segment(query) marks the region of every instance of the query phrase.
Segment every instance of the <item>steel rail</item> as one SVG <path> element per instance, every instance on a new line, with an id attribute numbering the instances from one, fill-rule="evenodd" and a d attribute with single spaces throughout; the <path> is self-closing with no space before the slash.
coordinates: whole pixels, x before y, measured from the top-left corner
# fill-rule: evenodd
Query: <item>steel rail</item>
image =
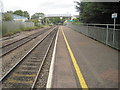
<path id="1" fill-rule="evenodd" d="M 32 88 L 31 86 L 31 90 L 33 90 L 35 86 L 35 85 L 37 82 L 37 80 L 41 71 L 44 64 L 46 58 L 49 52 L 51 46 L 53 42 L 56 35 L 56 31 L 48 47 L 44 57 L 38 71 L 33 83 Z"/>
<path id="2" fill-rule="evenodd" d="M 24 42 L 19 44 L 11 49 L 9 49 L 9 50 L 5 52 L 0 54 L 0 57 L 5 55 L 19 47 L 23 45 L 33 39 L 46 32 L 47 31 L 43 32 L 44 31 L 37 33 L 33 34 L 28 37 L 23 38 L 15 42 L 9 44 L 5 46 L 6 47 L 10 45 L 14 44 L 22 40 L 26 39 L 28 40 L 25 41 Z M 36 36 L 34 36 L 35 34 Z M 37 34 L 38 35 L 36 35 L 36 34 Z M 34 37 L 31 37 L 32 36 Z M 27 38 L 28 38 L 29 39 L 27 39 Z M 3 48 L 4 48 L 5 47 L 3 47 Z"/>
<path id="3" fill-rule="evenodd" d="M 10 45 L 14 43 L 19 42 L 19 41 L 29 37 L 38 33 L 39 32 L 32 34 L 27 36 L 15 41 L 9 43 L 2 46 L 0 46 L 0 49 Z M 42 29 L 42 30 L 51 29 L 49 28 L 44 28 L 46 29 Z M 41 31 L 40 30 L 40 32 L 41 32 Z"/>
<path id="4" fill-rule="evenodd" d="M 7 76 L 20 64 L 32 51 L 45 39 L 51 32 L 52 34 L 52 31 L 56 28 L 58 27 L 53 28 L 47 35 L 45 35 L 39 42 L 38 41 L 36 45 L 35 43 L 35 46 L 26 53 L 28 54 L 26 54 L 13 66 L 6 74 L 1 77 L 3 78 L 0 78 L 0 82 L 1 84 L 3 80 L 4 81 Z"/>

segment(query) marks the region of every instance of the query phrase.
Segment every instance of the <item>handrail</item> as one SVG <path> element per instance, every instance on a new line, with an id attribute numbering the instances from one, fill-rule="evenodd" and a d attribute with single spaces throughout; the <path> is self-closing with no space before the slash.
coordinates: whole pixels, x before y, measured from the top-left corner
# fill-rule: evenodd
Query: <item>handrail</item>
<path id="1" fill-rule="evenodd" d="M 109 25 L 110 26 L 114 26 L 114 24 L 99 24 L 87 23 L 82 23 L 80 24 L 89 25 L 100 25 L 104 26 Z M 120 24 L 115 24 L 115 26 L 120 26 Z"/>

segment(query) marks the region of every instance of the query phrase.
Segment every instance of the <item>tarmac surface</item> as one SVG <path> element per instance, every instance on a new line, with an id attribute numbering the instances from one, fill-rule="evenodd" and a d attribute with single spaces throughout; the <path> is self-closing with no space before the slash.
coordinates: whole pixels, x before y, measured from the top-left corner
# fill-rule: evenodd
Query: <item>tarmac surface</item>
<path id="1" fill-rule="evenodd" d="M 58 39 L 57 48 L 55 60 L 54 72 L 53 77 L 53 83 L 52 88 L 69 88 L 67 87 L 72 88 L 77 88 L 76 82 L 75 79 L 71 65 L 70 60 L 71 59 L 69 55 L 69 53 L 67 49 L 66 45 L 64 41 L 64 38 L 63 38 L 61 30 L 59 32 Z"/>
<path id="2" fill-rule="evenodd" d="M 56 51 L 55 64 L 54 68 L 52 84 L 52 88 L 81 88 L 81 85 L 78 83 L 81 82 L 78 78 L 78 76 L 73 64 L 72 59 L 70 56 L 67 45 L 66 44 L 63 36 L 62 29 L 65 34 L 67 40 L 78 65 L 80 69 L 84 79 L 89 89 L 90 88 L 118 88 L 118 51 L 110 47 L 92 39 L 79 33 L 72 29 L 64 26 L 60 26 L 62 27 L 59 32 L 58 41 Z"/>

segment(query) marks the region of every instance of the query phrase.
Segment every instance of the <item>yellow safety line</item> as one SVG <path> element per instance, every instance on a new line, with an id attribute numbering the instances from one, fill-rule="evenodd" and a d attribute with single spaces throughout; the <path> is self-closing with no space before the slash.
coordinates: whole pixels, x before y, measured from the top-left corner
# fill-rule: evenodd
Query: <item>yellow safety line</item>
<path id="1" fill-rule="evenodd" d="M 79 80 L 79 82 L 81 86 L 84 90 L 88 90 L 88 87 L 82 74 L 79 67 L 75 58 L 69 45 L 63 30 L 61 26 L 62 33 L 66 44 L 70 55 L 75 69 Z"/>

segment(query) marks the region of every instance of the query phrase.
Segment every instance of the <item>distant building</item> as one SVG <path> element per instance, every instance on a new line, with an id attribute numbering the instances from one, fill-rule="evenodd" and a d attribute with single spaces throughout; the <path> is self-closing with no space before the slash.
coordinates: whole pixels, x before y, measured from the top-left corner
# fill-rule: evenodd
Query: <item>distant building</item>
<path id="1" fill-rule="evenodd" d="M 12 17 L 14 21 L 19 21 L 24 22 L 28 20 L 28 18 L 26 17 L 13 14 Z"/>

